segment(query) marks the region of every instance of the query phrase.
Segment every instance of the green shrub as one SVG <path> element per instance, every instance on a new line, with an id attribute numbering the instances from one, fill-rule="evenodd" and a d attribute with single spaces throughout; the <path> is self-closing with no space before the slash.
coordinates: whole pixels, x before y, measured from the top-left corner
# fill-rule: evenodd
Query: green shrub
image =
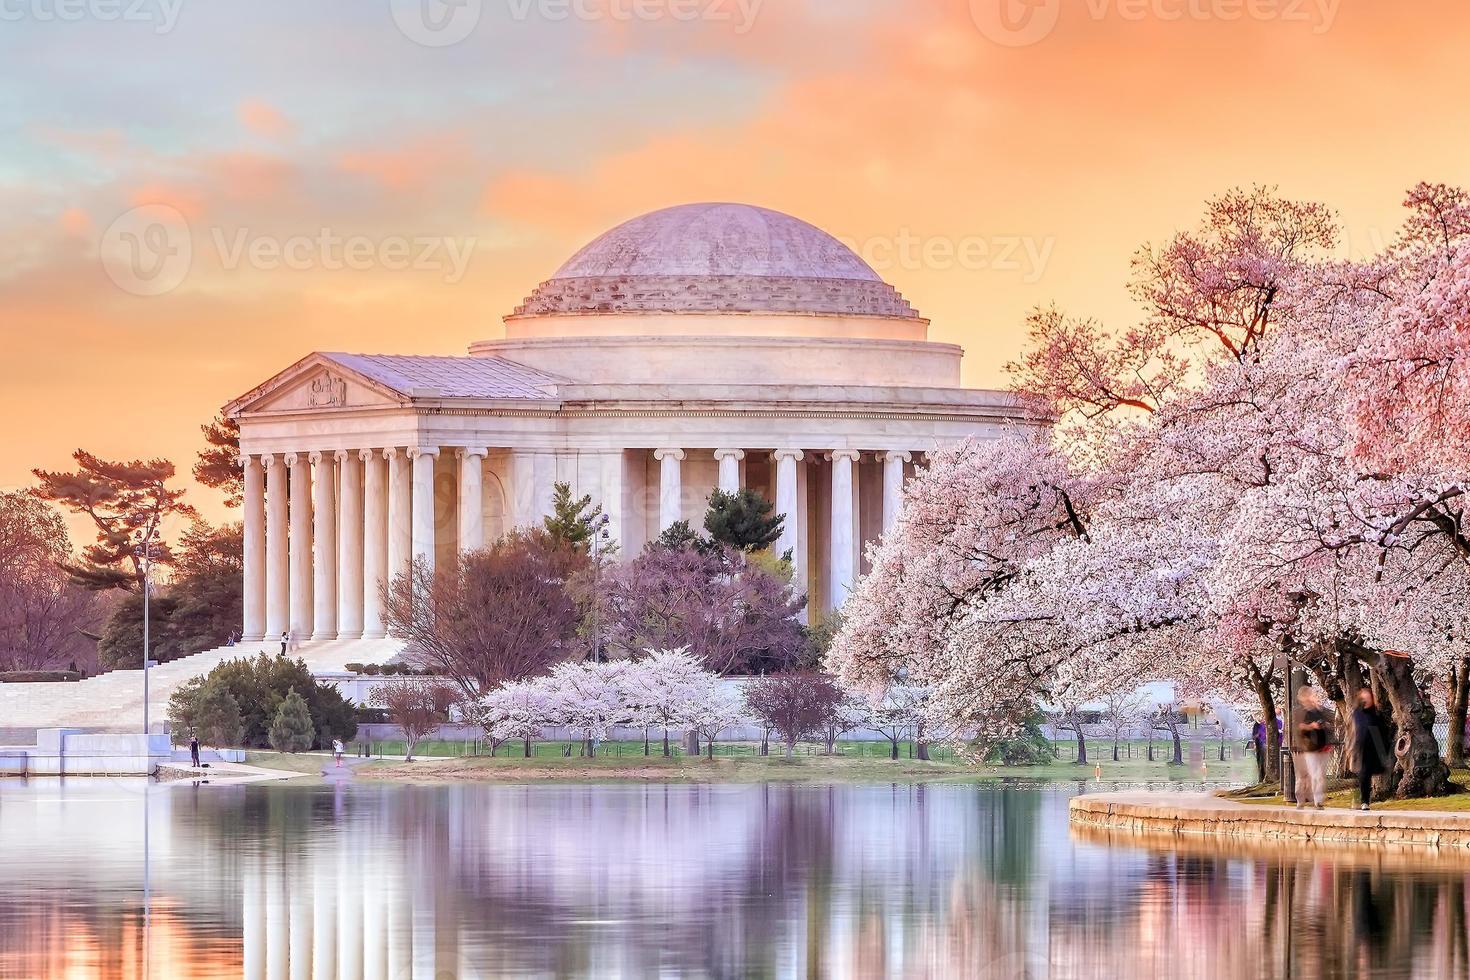
<path id="1" fill-rule="evenodd" d="M 357 724 L 353 704 L 345 699 L 333 685 L 317 682 L 303 661 L 280 655 L 262 654 L 220 663 L 204 678 L 195 678 L 180 688 L 170 700 L 169 716 L 177 730 L 199 729 L 203 724 L 202 696 L 213 685 L 232 699 L 238 710 L 240 725 L 239 737 L 233 742 L 248 747 L 270 746 L 270 732 L 282 704 L 294 690 L 306 706 L 318 746 L 329 745 L 333 736 L 347 741 L 356 735 Z M 227 744 L 210 738 L 213 744 Z"/>
<path id="2" fill-rule="evenodd" d="M 361 674 L 364 669 L 364 665 L 361 663 L 352 662 L 344 665 L 344 669 L 348 672 L 356 674 Z"/>
<path id="3" fill-rule="evenodd" d="M 369 664 L 364 666 L 363 671 L 364 674 L 370 676 L 376 676 L 380 674 L 381 668 L 376 664 Z"/>

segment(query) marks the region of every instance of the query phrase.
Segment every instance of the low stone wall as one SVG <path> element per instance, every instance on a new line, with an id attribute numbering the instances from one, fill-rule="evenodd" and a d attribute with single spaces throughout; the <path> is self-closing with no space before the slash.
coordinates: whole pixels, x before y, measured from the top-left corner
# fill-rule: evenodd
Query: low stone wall
<path id="1" fill-rule="evenodd" d="M 35 745 L 0 748 L 0 775 L 35 776 L 98 775 L 145 775 L 153 773 L 170 759 L 172 748 L 168 734 L 122 734 L 88 733 L 71 729 L 54 728 L 37 730 Z"/>
<path id="2" fill-rule="evenodd" d="M 1074 797 L 1070 804 L 1070 818 L 1073 826 L 1098 828 L 1152 837 L 1155 842 L 1162 836 L 1248 838 L 1323 842 L 1337 844 L 1379 844 L 1470 848 L 1470 815 L 1420 811 L 1367 811 L 1336 809 L 1320 810 L 1245 804 L 1208 795 L 1206 794 L 1097 794 Z"/>

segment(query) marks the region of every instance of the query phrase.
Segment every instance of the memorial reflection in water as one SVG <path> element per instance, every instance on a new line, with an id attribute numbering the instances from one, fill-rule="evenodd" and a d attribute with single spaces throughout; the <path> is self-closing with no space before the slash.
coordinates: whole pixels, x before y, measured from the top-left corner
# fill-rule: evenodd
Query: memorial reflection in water
<path id="1" fill-rule="evenodd" d="M 937 785 L 641 785 L 151 787 L 120 780 L 0 786 L 0 977 L 446 977 L 552 976 L 1111 977 L 1130 975 L 1440 977 L 1466 974 L 1466 866 L 1410 853 L 1210 848 L 1071 835 L 1066 824 L 1066 790 Z"/>

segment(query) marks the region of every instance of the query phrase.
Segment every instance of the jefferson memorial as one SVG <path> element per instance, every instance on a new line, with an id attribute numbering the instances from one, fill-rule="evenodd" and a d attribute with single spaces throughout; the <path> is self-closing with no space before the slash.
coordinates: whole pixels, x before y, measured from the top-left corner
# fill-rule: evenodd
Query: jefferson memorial
<path id="1" fill-rule="evenodd" d="M 631 555 L 680 518 L 698 529 L 712 488 L 755 487 L 787 518 L 780 551 L 790 550 L 813 616 L 840 605 L 864 565 L 864 547 L 895 519 L 904 478 L 937 446 L 1036 424 L 1007 393 L 961 387 L 961 347 L 929 341 L 927 320 L 852 251 L 824 231 L 785 214 L 747 205 L 706 203 L 672 207 L 629 220 L 585 245 L 505 318 L 504 337 L 471 342 L 466 357 L 314 352 L 225 406 L 240 425 L 245 485 L 244 639 L 345 640 L 385 636 L 380 587 L 417 557 L 441 564 L 547 515 L 556 481 L 603 504 L 622 554 Z"/>

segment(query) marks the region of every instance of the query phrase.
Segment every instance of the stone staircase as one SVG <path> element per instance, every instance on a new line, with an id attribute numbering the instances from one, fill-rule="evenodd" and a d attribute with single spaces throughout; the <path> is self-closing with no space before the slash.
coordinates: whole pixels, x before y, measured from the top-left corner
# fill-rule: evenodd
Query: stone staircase
<path id="1" fill-rule="evenodd" d="M 0 730 L 71 727 L 107 732 L 140 731 L 143 723 L 141 670 L 115 670 L 77 682 L 0 684 Z M 216 648 L 153 667 L 149 672 L 150 725 L 166 721 L 168 700 L 175 690 L 194 677 L 205 675 L 220 663 L 265 652 L 274 656 L 280 644 L 263 642 Z M 315 674 L 341 672 L 347 663 L 384 663 L 400 653 L 403 641 L 391 639 L 310 641 L 303 643 L 289 655 L 302 659 Z"/>

